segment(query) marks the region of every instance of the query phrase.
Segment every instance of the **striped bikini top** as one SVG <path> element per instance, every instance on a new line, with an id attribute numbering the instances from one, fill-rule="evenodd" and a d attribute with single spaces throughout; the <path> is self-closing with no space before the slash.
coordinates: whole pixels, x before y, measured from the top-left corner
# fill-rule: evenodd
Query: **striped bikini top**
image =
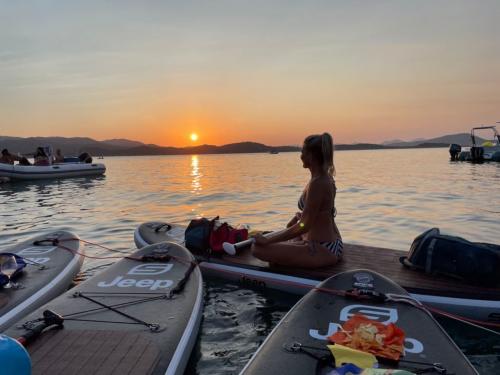
<path id="1" fill-rule="evenodd" d="M 303 211 L 305 206 L 305 191 L 304 191 L 299 198 L 298 203 L 298 207 L 300 211 Z"/>
<path id="2" fill-rule="evenodd" d="M 305 207 L 305 191 L 304 191 L 299 198 L 298 203 L 298 207 L 300 211 L 303 211 Z M 332 209 L 325 209 L 327 210 L 320 211 L 320 213 L 327 212 L 331 212 L 332 217 L 336 217 L 336 214 L 337 212 L 335 207 L 330 208 Z"/>

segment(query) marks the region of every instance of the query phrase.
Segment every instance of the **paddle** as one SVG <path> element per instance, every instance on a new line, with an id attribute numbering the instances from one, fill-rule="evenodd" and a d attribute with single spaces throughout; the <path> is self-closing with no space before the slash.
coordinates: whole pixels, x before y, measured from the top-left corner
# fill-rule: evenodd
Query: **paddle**
<path id="1" fill-rule="evenodd" d="M 223 248 L 226 253 L 230 255 L 235 255 L 237 250 L 242 249 L 249 247 L 255 242 L 255 238 L 248 238 L 250 239 L 233 244 L 226 242 L 223 243 Z"/>
<path id="2" fill-rule="evenodd" d="M 253 238 L 249 238 L 249 239 L 236 243 L 232 244 L 228 242 L 224 242 L 223 244 L 223 248 L 226 253 L 230 255 L 235 255 L 237 250 L 243 249 L 249 247 L 254 243 L 255 243 L 255 239 Z M 262 235 L 267 238 L 271 238 L 287 230 L 287 228 L 284 229 L 279 231 L 265 233 L 265 234 Z"/>
<path id="3" fill-rule="evenodd" d="M 40 335 L 44 329 L 54 325 L 61 327 L 63 326 L 64 318 L 56 313 L 55 313 L 50 310 L 45 310 L 43 313 L 43 321 L 39 324 L 32 328 L 22 336 L 16 340 L 24 346 L 26 346 Z"/>

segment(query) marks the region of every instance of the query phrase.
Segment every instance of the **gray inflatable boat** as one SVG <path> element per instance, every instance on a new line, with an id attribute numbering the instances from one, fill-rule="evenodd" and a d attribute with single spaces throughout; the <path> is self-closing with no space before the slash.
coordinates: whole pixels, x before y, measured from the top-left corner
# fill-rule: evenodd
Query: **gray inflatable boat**
<path id="1" fill-rule="evenodd" d="M 342 363 L 334 358 L 327 348 L 327 338 L 335 333 L 339 327 L 356 314 L 360 314 L 385 325 L 393 323 L 405 332 L 404 355 L 398 362 L 381 360 L 378 356 L 379 368 L 400 369 L 423 374 L 478 374 L 468 360 L 448 335 L 426 310 L 414 300 L 410 299 L 406 291 L 384 276 L 369 270 L 354 270 L 338 274 L 326 280 L 300 300 L 283 318 L 259 348 L 241 373 L 245 375 L 257 374 L 261 375 L 290 374 L 324 374 L 331 373 L 335 365 L 339 367 Z"/>
<path id="2" fill-rule="evenodd" d="M 122 259 L 102 272 L 80 284 L 23 319 L 4 333 L 25 344 L 31 357 L 34 374 L 183 374 L 197 335 L 202 315 L 202 278 L 193 256 L 184 248 L 177 244 L 165 242 L 146 247 Z"/>
<path id="3" fill-rule="evenodd" d="M 18 284 L 20 288 L 0 288 L 0 332 L 4 331 L 14 322 L 66 291 L 79 271 L 83 262 L 82 249 L 78 236 L 70 232 L 64 231 L 58 231 L 41 235 L 0 251 L 0 253 L 12 253 L 25 261 L 26 267 L 13 278 L 13 282 Z"/>

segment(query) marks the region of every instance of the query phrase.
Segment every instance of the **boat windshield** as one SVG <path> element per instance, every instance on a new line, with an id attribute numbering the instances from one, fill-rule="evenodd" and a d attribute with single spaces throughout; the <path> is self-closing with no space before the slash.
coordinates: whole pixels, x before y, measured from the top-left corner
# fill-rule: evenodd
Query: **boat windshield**
<path id="1" fill-rule="evenodd" d="M 492 130 L 493 134 L 493 137 L 491 141 L 486 140 L 485 144 L 483 144 L 483 146 L 488 147 L 492 147 L 499 146 L 500 144 L 500 136 L 497 131 L 496 126 L 479 126 L 481 127 L 476 127 L 472 128 L 471 133 L 472 146 L 476 146 L 476 132 L 480 130 L 484 130 L 488 129 Z"/>

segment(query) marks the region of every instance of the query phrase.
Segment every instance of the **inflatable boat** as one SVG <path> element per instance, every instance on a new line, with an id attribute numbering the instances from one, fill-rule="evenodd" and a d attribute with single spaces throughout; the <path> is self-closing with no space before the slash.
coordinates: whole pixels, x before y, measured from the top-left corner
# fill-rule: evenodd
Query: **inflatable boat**
<path id="1" fill-rule="evenodd" d="M 105 165 L 100 163 L 93 163 L 72 162 L 68 163 L 62 163 L 45 166 L 23 165 L 15 164 L 17 165 L 6 164 L 0 163 L 0 179 L 21 180 L 46 179 L 88 176 L 101 175 L 105 173 L 106 169 Z"/>

